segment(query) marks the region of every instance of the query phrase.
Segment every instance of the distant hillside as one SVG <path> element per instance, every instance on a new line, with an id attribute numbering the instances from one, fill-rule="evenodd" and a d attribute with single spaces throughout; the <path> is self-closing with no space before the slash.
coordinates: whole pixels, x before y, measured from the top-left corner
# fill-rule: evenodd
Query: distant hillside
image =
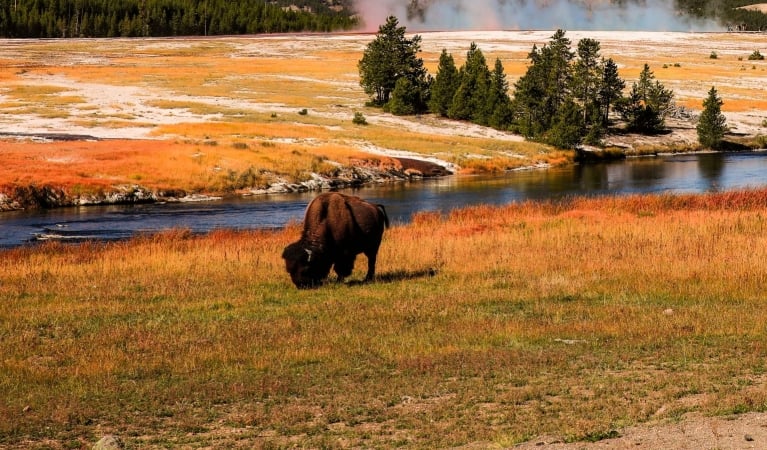
<path id="1" fill-rule="evenodd" d="M 767 14 L 765 14 L 763 9 L 751 8 L 741 8 L 756 3 L 751 0 L 676 0 L 678 6 L 680 10 L 694 17 L 711 18 L 718 20 L 725 26 L 729 26 L 742 29 L 746 31 L 760 31 L 767 30 Z"/>
<path id="2" fill-rule="evenodd" d="M 0 36 L 11 38 L 121 37 L 211 35 L 221 35 L 318 31 L 323 32 L 354 29 L 358 24 L 351 7 L 352 0 L 242 0 L 238 1 L 224 0 L 74 0 L 70 1 L 5 1 L 0 6 Z"/>

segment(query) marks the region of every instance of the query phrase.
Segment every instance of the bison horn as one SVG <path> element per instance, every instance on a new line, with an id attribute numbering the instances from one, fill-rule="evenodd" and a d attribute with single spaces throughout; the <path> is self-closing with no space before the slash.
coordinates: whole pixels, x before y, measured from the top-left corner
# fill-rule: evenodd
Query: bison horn
<path id="1" fill-rule="evenodd" d="M 308 256 L 307 261 L 308 262 L 310 262 L 312 257 L 312 250 L 308 249 L 305 249 L 306 252 Z"/>

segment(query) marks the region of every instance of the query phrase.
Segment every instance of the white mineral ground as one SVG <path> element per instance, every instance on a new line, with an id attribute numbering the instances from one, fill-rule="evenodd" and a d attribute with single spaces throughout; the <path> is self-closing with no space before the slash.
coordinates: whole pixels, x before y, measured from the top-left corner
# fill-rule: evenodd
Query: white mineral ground
<path id="1" fill-rule="evenodd" d="M 261 103 L 235 97 L 191 96 L 153 86 L 114 85 L 107 82 L 82 82 L 53 73 L 31 71 L 20 76 L 27 85 L 58 86 L 66 89 L 63 95 L 81 97 L 84 103 L 78 103 L 68 111 L 68 118 L 45 117 L 29 114 L 0 114 L 0 126 L 5 134 L 33 135 L 50 133 L 93 136 L 99 138 L 146 139 L 164 138 L 153 134 L 151 125 L 204 122 L 216 119 L 215 115 L 198 114 L 184 108 L 161 108 L 162 101 L 191 102 L 219 107 L 268 113 L 294 113 L 296 107 L 272 103 Z M 585 37 L 599 40 L 604 57 L 645 59 L 649 49 L 657 49 L 668 55 L 684 55 L 716 52 L 720 58 L 734 59 L 751 53 L 754 49 L 753 39 L 740 40 L 735 33 L 579 31 L 568 31 L 567 36 L 575 43 Z M 552 31 L 474 31 L 470 32 L 429 32 L 423 34 L 422 50 L 438 54 L 443 48 L 461 58 L 472 41 L 486 54 L 517 52 L 525 54 L 536 44 L 546 44 Z M 362 51 L 371 35 L 337 35 L 257 38 L 226 38 L 237 42 L 238 57 L 264 54 L 289 57 L 298 53 L 305 55 L 312 48 L 322 47 Z M 365 112 L 369 123 L 427 134 L 477 137 L 513 141 L 523 140 L 520 136 L 462 122 L 438 119 L 431 116 L 411 117 L 398 117 L 381 113 Z M 659 67 L 652 67 L 658 78 L 678 96 L 688 96 L 703 99 L 712 84 L 721 92 L 726 87 L 746 91 L 762 88 L 767 80 L 763 70 L 751 70 L 751 61 L 743 61 L 749 68 L 732 77 L 717 79 L 703 85 L 698 81 L 664 80 Z M 724 112 L 732 133 L 752 136 L 764 132 L 763 122 L 767 112 L 756 109 L 737 112 Z M 668 119 L 672 133 L 659 138 L 669 142 L 694 143 L 697 139 L 693 122 Z M 363 108 L 365 95 L 344 96 L 347 107 L 343 112 L 327 108 L 311 109 L 311 115 L 348 121 L 349 108 Z M 105 57 L 102 61 L 81 53 L 65 54 L 58 65 L 110 64 Z M 95 109 L 103 116 L 118 116 L 137 125 L 116 127 L 87 120 Z M 353 77 L 345 80 L 316 80 L 301 76 L 307 82 L 331 82 L 340 90 L 353 92 L 362 90 Z M 148 40 L 142 47 L 182 48 L 191 44 L 187 40 Z M 379 148 L 360 142 L 360 150 L 392 156 L 420 157 L 414 154 Z M 611 137 L 607 141 L 620 145 L 628 145 L 623 137 Z M 298 75 L 286 74 L 282 78 L 295 80 Z M 644 139 L 651 144 L 653 138 L 640 138 L 633 136 L 629 139 Z M 4 53 L 12 55 L 13 50 L 6 49 Z M 509 76 L 511 85 L 516 80 Z M 348 106 L 349 101 L 358 102 Z"/>

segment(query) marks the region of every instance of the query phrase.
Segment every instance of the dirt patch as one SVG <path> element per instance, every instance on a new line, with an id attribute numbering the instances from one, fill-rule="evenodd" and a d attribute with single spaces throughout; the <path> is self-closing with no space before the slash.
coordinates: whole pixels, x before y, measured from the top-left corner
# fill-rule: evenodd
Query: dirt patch
<path id="1" fill-rule="evenodd" d="M 584 442 L 564 443 L 561 437 L 544 436 L 514 447 L 519 450 L 536 449 L 559 450 L 592 449 L 694 449 L 767 449 L 767 413 L 750 413 L 736 416 L 707 418 L 703 417 L 688 418 L 677 423 L 652 426 L 640 426 L 617 430 L 618 437 L 591 443 Z"/>

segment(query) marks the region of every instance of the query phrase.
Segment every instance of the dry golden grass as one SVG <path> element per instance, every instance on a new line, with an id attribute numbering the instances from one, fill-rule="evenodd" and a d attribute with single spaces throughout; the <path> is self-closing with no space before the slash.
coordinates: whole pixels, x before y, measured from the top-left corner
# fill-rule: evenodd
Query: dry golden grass
<path id="1" fill-rule="evenodd" d="M 767 190 L 695 196 L 639 196 L 610 199 L 574 199 L 564 203 L 525 203 L 499 207 L 478 206 L 442 216 L 432 213 L 418 214 L 412 224 L 387 230 L 379 258 L 378 283 L 328 286 L 297 292 L 284 272 L 280 251 L 301 232 L 295 225 L 277 233 L 223 231 L 197 237 L 180 230 L 118 243 L 27 247 L 0 252 L 0 333 L 3 337 L 0 387 L 0 445 L 6 448 L 89 446 L 103 434 L 118 433 L 131 448 L 332 446 L 445 448 L 464 445 L 507 446 L 547 433 L 566 440 L 601 439 L 628 425 L 681 420 L 687 413 L 720 415 L 767 410 L 767 310 L 762 306 L 767 276 Z M 363 278 L 363 262 L 358 262 L 353 278 Z"/>

